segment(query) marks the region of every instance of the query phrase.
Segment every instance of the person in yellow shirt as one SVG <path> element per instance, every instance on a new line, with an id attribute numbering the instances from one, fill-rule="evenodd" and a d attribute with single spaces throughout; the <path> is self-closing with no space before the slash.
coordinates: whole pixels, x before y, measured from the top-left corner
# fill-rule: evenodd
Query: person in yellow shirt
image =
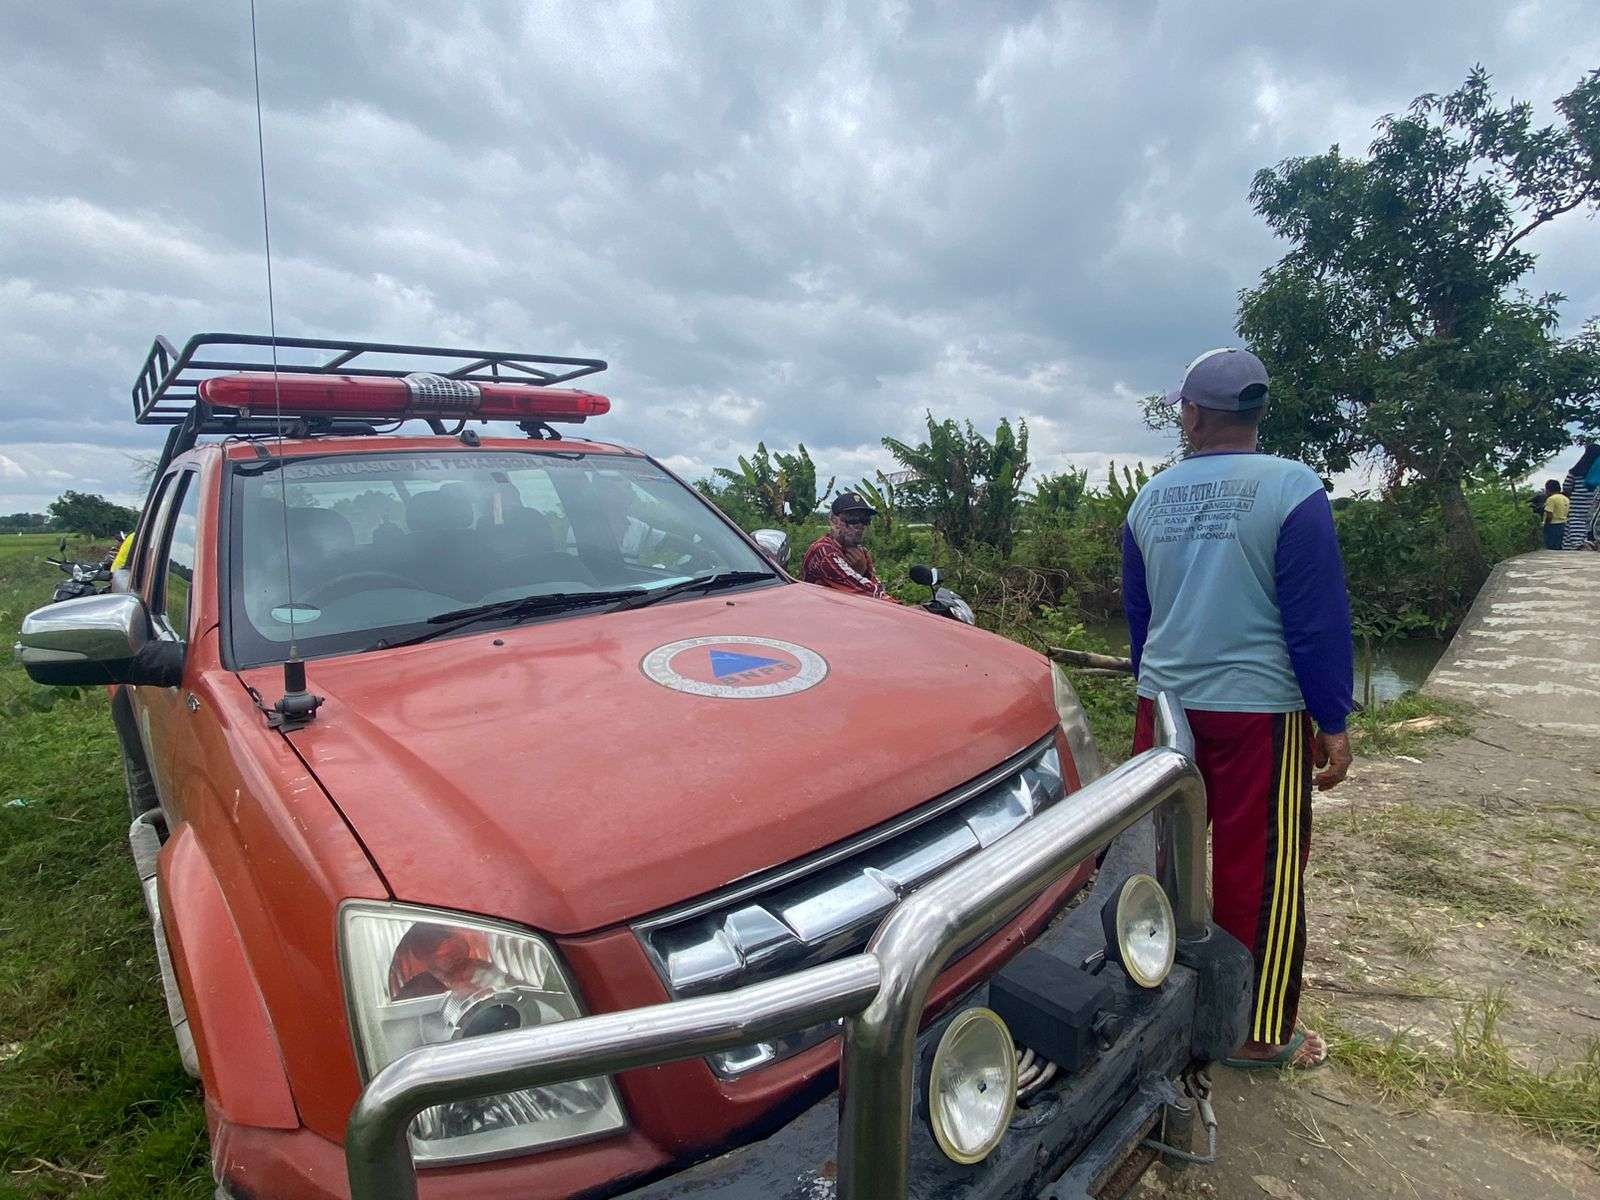
<path id="1" fill-rule="evenodd" d="M 1544 508 L 1543 541 L 1544 547 L 1549 550 L 1560 550 L 1565 536 L 1567 519 L 1570 511 L 1570 499 L 1562 492 L 1560 482 L 1551 478 L 1546 484 L 1546 495 Z"/>
<path id="2" fill-rule="evenodd" d="M 134 534 L 130 532 L 122 540 L 110 566 L 113 572 L 126 568 L 131 557 L 134 539 Z"/>

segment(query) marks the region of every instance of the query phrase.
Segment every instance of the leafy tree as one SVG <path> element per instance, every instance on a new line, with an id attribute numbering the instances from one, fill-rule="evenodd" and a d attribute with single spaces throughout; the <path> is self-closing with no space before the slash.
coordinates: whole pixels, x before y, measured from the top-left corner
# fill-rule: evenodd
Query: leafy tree
<path id="1" fill-rule="evenodd" d="M 133 509 L 118 505 L 101 496 L 69 490 L 47 507 L 53 523 L 59 529 L 82 533 L 97 537 L 107 537 L 131 531 L 137 522 L 137 514 Z"/>
<path id="2" fill-rule="evenodd" d="M 818 495 L 815 465 L 804 445 L 800 443 L 796 454 L 782 453 L 770 454 L 763 443 L 758 443 L 756 452 L 748 458 L 741 456 L 738 460 L 738 471 L 718 467 L 714 474 L 728 483 L 728 489 L 743 505 L 754 509 L 773 524 L 798 523 L 810 517 L 833 490 L 834 480 L 830 479 L 822 494 Z"/>
<path id="3" fill-rule="evenodd" d="M 37 532 L 47 530 L 50 524 L 50 518 L 44 514 L 23 512 L 0 516 L 0 532 L 8 533 L 27 532 Z"/>
<path id="4" fill-rule="evenodd" d="M 1342 549 L 1358 639 L 1370 637 L 1379 643 L 1394 637 L 1443 633 L 1455 624 L 1471 604 L 1476 590 L 1448 568 L 1442 511 L 1426 502 L 1427 483 L 1400 484 L 1381 497 L 1361 493 L 1336 499 L 1334 517 Z M 1529 506 L 1530 492 L 1508 488 L 1502 480 L 1487 476 L 1466 481 L 1465 493 L 1471 516 L 1490 560 L 1497 561 L 1535 548 L 1538 526 Z"/>
<path id="5" fill-rule="evenodd" d="M 364 543 L 371 542 L 376 528 L 386 522 L 401 526 L 405 523 L 404 506 L 393 490 L 367 489 L 359 493 L 338 498 L 332 504 L 332 509 L 344 516 L 350 523 L 357 542 Z"/>
<path id="6" fill-rule="evenodd" d="M 1345 157 L 1337 146 L 1316 157 L 1291 159 L 1257 174 L 1250 193 L 1254 209 L 1294 247 L 1240 298 L 1239 330 L 1273 375 L 1273 401 L 1263 425 L 1263 445 L 1331 474 L 1364 457 L 1384 464 L 1391 484 L 1418 481 L 1440 506 L 1451 557 L 1474 583 L 1486 573 L 1487 561 L 1463 491 L 1465 481 L 1486 471 L 1520 476 L 1580 433 L 1600 430 L 1600 329 L 1593 322 L 1572 339 L 1555 335 L 1561 294 L 1531 295 L 1515 286 L 1535 264 L 1525 239 L 1565 212 L 1600 206 L 1600 70 L 1555 102 L 1563 122 L 1536 128 L 1527 102 L 1497 107 L 1481 66 L 1453 94 L 1420 96 L 1403 116 L 1384 116 L 1365 158 Z"/>
<path id="7" fill-rule="evenodd" d="M 887 436 L 881 441 L 903 466 L 918 473 L 918 480 L 901 488 L 925 503 L 935 529 L 952 549 L 960 551 L 980 542 L 1009 555 L 1021 496 L 1021 482 L 1027 470 L 1027 423 L 1021 420 L 1015 433 L 1007 419 L 1001 419 L 992 442 L 976 432 L 969 420 L 963 428 L 952 419 L 937 422 L 929 412 L 926 416 L 928 439 L 914 446 Z"/>

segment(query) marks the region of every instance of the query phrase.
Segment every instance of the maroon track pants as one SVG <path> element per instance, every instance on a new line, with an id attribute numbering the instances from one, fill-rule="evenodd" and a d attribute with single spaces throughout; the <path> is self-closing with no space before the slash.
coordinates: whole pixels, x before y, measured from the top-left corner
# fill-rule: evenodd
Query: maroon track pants
<path id="1" fill-rule="evenodd" d="M 1212 835 L 1212 884 L 1214 921 L 1251 949 L 1257 970 L 1249 1040 L 1281 1045 L 1291 1037 L 1296 1021 L 1306 941 L 1304 878 L 1311 833 L 1312 724 L 1304 711 L 1285 714 L 1223 712 L 1188 709 L 1186 713 L 1195 737 L 1199 769 L 1206 783 Z M 1153 702 L 1139 698 L 1133 748 L 1136 754 L 1154 745 Z"/>

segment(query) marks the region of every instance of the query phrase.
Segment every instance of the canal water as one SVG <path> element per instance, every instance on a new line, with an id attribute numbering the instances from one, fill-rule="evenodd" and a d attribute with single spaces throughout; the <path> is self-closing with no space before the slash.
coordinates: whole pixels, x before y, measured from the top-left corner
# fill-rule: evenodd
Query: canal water
<path id="1" fill-rule="evenodd" d="M 1398 640 L 1374 648 L 1371 676 L 1374 699 L 1380 701 L 1392 699 L 1408 691 L 1420 688 L 1448 645 L 1448 639 L 1419 638 Z M 1093 641 L 1116 647 L 1121 654 L 1127 654 L 1127 627 L 1119 622 L 1097 623 L 1087 625 L 1086 631 Z M 1355 699 L 1362 700 L 1364 692 L 1364 663 L 1362 649 L 1358 643 L 1356 651 Z"/>

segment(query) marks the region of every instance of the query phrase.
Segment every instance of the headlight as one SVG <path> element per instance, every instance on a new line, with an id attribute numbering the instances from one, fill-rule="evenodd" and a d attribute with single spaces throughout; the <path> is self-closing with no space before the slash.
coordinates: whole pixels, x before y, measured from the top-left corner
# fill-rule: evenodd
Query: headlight
<path id="1" fill-rule="evenodd" d="M 1102 919 L 1106 937 L 1108 957 L 1120 964 L 1134 982 L 1145 988 L 1156 988 L 1167 978 L 1175 959 L 1176 939 L 1175 921 L 1169 899 L 1156 879 L 1147 874 L 1136 874 L 1127 878 L 1102 909 Z"/>
<path id="2" fill-rule="evenodd" d="M 1064 732 L 1076 766 L 1080 784 L 1085 786 L 1097 779 L 1102 773 L 1100 756 L 1081 701 L 1062 667 L 1052 664 L 1054 700 L 1060 723 Z"/>
<path id="3" fill-rule="evenodd" d="M 929 1118 L 936 1141 L 945 1154 L 957 1163 L 970 1164 L 983 1160 L 1000 1144 L 1014 1107 L 1017 1083 L 1016 1053 L 1011 1035 L 1003 1021 L 991 1009 L 978 1007 L 963 1011 L 949 1025 L 936 1048 L 928 1081 Z"/>
<path id="4" fill-rule="evenodd" d="M 583 1015 L 577 996 L 554 951 L 540 938 L 507 926 L 448 913 L 393 904 L 351 903 L 342 909 L 341 946 L 346 996 L 364 1079 L 419 1046 L 561 1021 Z M 445 1104 L 423 1110 L 412 1123 L 409 1142 L 417 1163 L 436 1163 L 493 1157 L 585 1139 L 625 1128 L 626 1121 L 610 1078 L 595 1078 Z"/>
<path id="5" fill-rule="evenodd" d="M 945 606 L 957 620 L 970 625 L 975 625 L 975 615 L 969 604 L 958 594 L 948 589 L 938 588 L 935 593 L 935 600 Z"/>

